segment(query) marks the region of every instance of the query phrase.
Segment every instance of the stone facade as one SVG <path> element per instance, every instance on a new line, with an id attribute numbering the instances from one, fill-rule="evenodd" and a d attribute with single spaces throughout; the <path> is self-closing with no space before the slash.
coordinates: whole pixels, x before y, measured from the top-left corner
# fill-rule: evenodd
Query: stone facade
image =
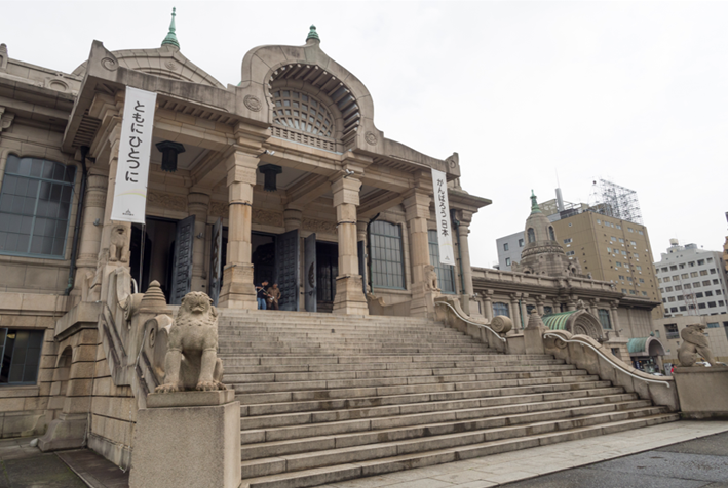
<path id="1" fill-rule="evenodd" d="M 322 288 L 319 309 L 345 315 L 383 314 L 434 317 L 434 298 L 441 293 L 432 280 L 433 268 L 451 274 L 451 289 L 467 312 L 473 292 L 468 247 L 469 225 L 474 214 L 491 201 L 465 193 L 458 184 L 461 170 L 457 153 L 442 159 L 427 156 L 386 137 L 375 125 L 373 98 L 364 84 L 320 49 L 318 36 L 310 35 L 304 46 L 265 46 L 250 50 L 242 60 L 240 84 L 225 86 L 187 59 L 173 42 L 154 49 L 110 51 L 94 40 L 87 60 L 72 73 L 60 73 L 11 58 L 5 46 L 0 53 L 0 196 L 20 210 L 0 206 L 0 268 L 0 329 L 9 334 L 29 334 L 36 343 L 42 335 L 35 378 L 0 386 L 0 436 L 38 435 L 45 450 L 87 445 L 123 467 L 130 465 L 138 412 L 144 408 L 150 372 L 142 382 L 146 326 L 136 300 L 156 280 L 167 298 L 193 290 L 212 294 L 214 255 L 221 259 L 219 308 L 248 309 L 257 307 L 254 281 L 279 280 L 291 269 L 299 280 L 283 291 L 291 310 L 306 310 L 304 280 L 311 276 L 304 257 L 306 239 L 315 233 L 316 253 L 329 267 L 314 271 Z M 161 170 L 161 154 L 152 148 L 145 226 L 111 220 L 126 86 L 158 93 L 152 143 L 171 141 L 184 146 L 174 172 Z M 432 168 L 447 174 L 457 260 L 454 270 L 433 262 L 428 236 L 436 229 L 431 176 Z M 189 259 L 180 258 L 182 220 L 195 218 L 188 232 Z M 263 165 L 279 167 L 274 188 L 267 188 Z M 43 197 L 37 189 L 45 185 L 58 186 L 58 196 Z M 212 233 L 219 222 L 221 248 Z M 282 242 L 292 232 L 296 233 L 284 250 Z M 44 213 L 49 200 L 54 215 Z M 179 279 L 182 267 L 190 274 Z"/>

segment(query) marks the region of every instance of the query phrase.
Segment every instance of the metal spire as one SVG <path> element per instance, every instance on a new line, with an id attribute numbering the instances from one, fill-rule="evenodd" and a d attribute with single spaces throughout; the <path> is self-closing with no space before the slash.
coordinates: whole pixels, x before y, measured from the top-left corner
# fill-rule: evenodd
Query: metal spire
<path id="1" fill-rule="evenodd" d="M 533 189 L 532 191 L 531 199 L 532 203 L 532 206 L 531 213 L 541 213 L 541 211 L 539 207 L 537 202 L 537 198 L 535 195 Z"/>
<path id="2" fill-rule="evenodd" d="M 173 7 L 173 11 L 171 15 L 171 19 L 168 32 L 161 44 L 162 46 L 166 45 L 170 45 L 174 46 L 178 49 L 180 49 L 180 45 L 177 38 L 176 33 L 176 25 L 175 21 L 176 13 L 176 7 Z"/>
<path id="3" fill-rule="evenodd" d="M 311 24 L 309 33 L 306 39 L 306 41 L 313 39 L 317 41 L 320 41 L 319 37 L 316 31 L 316 26 L 312 25 Z"/>

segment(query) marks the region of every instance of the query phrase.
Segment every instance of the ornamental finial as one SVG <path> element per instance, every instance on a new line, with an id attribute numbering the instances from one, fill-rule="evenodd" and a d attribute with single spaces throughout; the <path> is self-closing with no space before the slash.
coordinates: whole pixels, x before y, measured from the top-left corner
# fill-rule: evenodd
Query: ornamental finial
<path id="1" fill-rule="evenodd" d="M 306 39 L 306 41 L 313 39 L 317 41 L 320 41 L 318 34 L 317 34 L 315 25 L 310 25 L 310 30 Z"/>
<path id="2" fill-rule="evenodd" d="M 175 20 L 176 14 L 176 7 L 173 7 L 173 11 L 171 15 L 171 19 L 169 27 L 168 33 L 164 39 L 161 44 L 162 46 L 166 45 L 170 45 L 180 49 L 180 45 L 177 38 L 176 33 L 176 24 Z"/>

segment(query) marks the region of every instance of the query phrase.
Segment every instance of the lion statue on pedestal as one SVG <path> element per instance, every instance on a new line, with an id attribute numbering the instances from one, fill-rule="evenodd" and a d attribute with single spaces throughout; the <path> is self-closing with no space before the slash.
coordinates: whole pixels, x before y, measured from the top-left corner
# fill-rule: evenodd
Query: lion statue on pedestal
<path id="1" fill-rule="evenodd" d="M 177 316 L 169 330 L 167 350 L 164 360 L 165 366 L 164 382 L 154 390 L 158 393 L 165 393 L 181 391 L 208 391 L 227 390 L 222 382 L 223 368 L 221 359 L 217 358 L 218 338 L 218 314 L 209 297 L 204 292 L 189 292 L 183 299 Z"/>
<path id="2" fill-rule="evenodd" d="M 712 365 L 714 364 L 714 360 L 712 352 L 709 348 L 707 338 L 703 335 L 703 331 L 707 327 L 702 324 L 691 324 L 681 331 L 681 335 L 683 342 L 678 351 L 678 358 L 681 366 L 686 367 L 694 366 L 696 362 L 702 357 L 706 362 Z"/>

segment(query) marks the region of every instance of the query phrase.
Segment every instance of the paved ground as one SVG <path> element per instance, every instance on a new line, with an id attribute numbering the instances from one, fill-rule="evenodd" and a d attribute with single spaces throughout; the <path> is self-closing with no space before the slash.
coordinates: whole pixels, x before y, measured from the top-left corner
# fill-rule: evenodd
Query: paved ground
<path id="1" fill-rule="evenodd" d="M 0 440 L 0 464 L 2 464 L 2 473 L 0 473 L 0 488 L 86 488 L 86 484 L 81 481 L 71 470 L 66 463 L 53 453 L 41 453 L 40 450 L 29 445 L 31 439 L 26 438 L 22 439 Z"/>
<path id="2" fill-rule="evenodd" d="M 621 433 L 495 455 L 470 460 L 438 465 L 392 474 L 324 485 L 318 488 L 487 488 L 497 486 L 505 488 L 652 488 L 728 488 L 728 421 L 678 421 Z"/>
<path id="3" fill-rule="evenodd" d="M 497 486 L 510 488 L 728 488 L 728 421 L 679 421 L 621 433 L 428 467 L 398 473 L 321 486 L 328 488 L 486 488 Z M 44 454 L 29 445 L 30 439 L 0 440 L 0 488 L 126 488 L 128 476 L 112 463 L 89 450 L 75 450 Z"/>

